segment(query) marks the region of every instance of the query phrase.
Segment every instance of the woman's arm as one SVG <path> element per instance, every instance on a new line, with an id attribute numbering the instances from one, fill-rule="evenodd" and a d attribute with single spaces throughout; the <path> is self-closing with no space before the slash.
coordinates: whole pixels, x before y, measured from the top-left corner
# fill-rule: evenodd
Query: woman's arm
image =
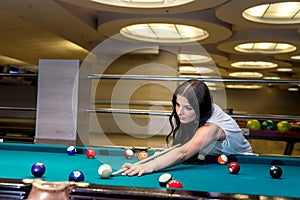
<path id="1" fill-rule="evenodd" d="M 137 164 L 139 165 L 127 163 L 122 166 L 122 168 L 127 168 L 127 170 L 122 174 L 131 176 L 136 175 L 141 176 L 142 174 L 149 173 L 175 165 L 183 162 L 191 157 L 203 149 L 208 145 L 213 142 L 219 140 L 224 140 L 226 136 L 222 129 L 216 125 L 211 123 L 207 123 L 198 129 L 194 136 L 190 141 L 183 145 L 179 147 L 172 150 L 166 154 L 162 155 L 155 159 L 143 164 Z"/>

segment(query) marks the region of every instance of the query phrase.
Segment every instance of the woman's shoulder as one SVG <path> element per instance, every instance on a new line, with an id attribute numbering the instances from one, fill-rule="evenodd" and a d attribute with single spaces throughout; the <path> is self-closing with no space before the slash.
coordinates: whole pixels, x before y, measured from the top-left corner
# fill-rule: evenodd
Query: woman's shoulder
<path id="1" fill-rule="evenodd" d="M 214 103 L 213 104 L 213 108 L 211 117 L 208 120 L 208 122 L 228 121 L 230 121 L 232 119 L 230 115 L 229 115 L 218 105 Z"/>
<path id="2" fill-rule="evenodd" d="M 223 111 L 223 110 L 218 104 L 214 103 L 212 103 L 212 107 L 213 111 L 217 110 L 216 111 L 220 110 Z"/>
<path id="3" fill-rule="evenodd" d="M 214 103 L 212 105 L 212 115 L 216 115 L 225 114 L 225 113 L 222 108 L 218 105 Z"/>

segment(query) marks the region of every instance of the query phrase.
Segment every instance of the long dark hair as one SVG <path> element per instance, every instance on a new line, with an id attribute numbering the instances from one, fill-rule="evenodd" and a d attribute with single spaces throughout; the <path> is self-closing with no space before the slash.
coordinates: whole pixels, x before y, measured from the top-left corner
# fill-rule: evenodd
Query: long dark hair
<path id="1" fill-rule="evenodd" d="M 182 144 L 188 141 L 195 133 L 198 128 L 205 124 L 210 117 L 212 113 L 212 98 L 209 90 L 206 84 L 202 81 L 194 79 L 187 81 L 178 86 L 173 95 L 172 100 L 172 112 L 169 118 L 170 125 L 171 127 L 171 131 L 166 138 L 167 145 L 169 141 L 170 136 L 172 136 L 173 143 L 171 144 L 174 145 L 180 143 Z M 178 116 L 176 112 L 177 95 L 181 95 L 185 97 L 189 102 L 191 106 L 195 111 L 196 115 L 196 119 L 194 121 L 187 124 L 181 124 Z"/>

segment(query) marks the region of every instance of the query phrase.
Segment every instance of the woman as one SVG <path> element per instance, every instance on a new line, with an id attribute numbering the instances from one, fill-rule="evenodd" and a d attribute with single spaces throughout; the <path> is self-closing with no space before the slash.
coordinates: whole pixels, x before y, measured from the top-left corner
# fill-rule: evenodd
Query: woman
<path id="1" fill-rule="evenodd" d="M 153 160 L 143 164 L 135 164 L 125 163 L 122 167 L 123 169 L 127 169 L 122 175 L 132 176 L 136 175 L 140 176 L 147 173 L 151 173 L 183 162 L 191 158 L 196 155 L 215 155 L 224 154 L 228 155 L 233 154 L 252 154 L 252 149 L 249 143 L 244 137 L 241 130 L 235 121 L 228 115 L 217 105 L 212 102 L 212 98 L 209 90 L 207 86 L 203 81 L 197 80 L 190 80 L 180 85 L 175 91 L 172 99 L 173 111 L 170 117 L 170 122 L 172 129 L 171 133 L 167 137 L 167 143 L 172 134 L 173 140 L 172 144 L 182 144 L 182 145 Z M 175 121 L 175 127 L 173 122 L 173 121 Z"/>

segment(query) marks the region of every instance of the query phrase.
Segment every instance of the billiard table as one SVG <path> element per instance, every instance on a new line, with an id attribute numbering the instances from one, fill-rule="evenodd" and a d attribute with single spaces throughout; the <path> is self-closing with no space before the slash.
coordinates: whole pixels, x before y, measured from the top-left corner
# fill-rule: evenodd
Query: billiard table
<path id="1" fill-rule="evenodd" d="M 0 199 L 26 199 L 32 188 L 32 183 L 27 181 L 37 179 L 31 173 L 31 166 L 36 162 L 41 162 L 45 164 L 46 168 L 45 174 L 41 177 L 44 181 L 53 182 L 68 181 L 70 172 L 74 170 L 79 170 L 83 172 L 85 178 L 84 182 L 89 184 L 77 184 L 71 186 L 69 195 L 70 199 L 203 199 L 272 199 L 276 197 L 283 197 L 280 199 L 287 199 L 300 198 L 300 192 L 299 188 L 300 180 L 300 158 L 281 156 L 240 156 L 236 155 L 228 156 L 229 162 L 234 161 L 239 162 L 241 169 L 238 174 L 231 174 L 228 172 L 227 165 L 219 165 L 215 156 L 206 156 L 206 160 L 196 160 L 188 162 L 157 172 L 139 177 L 130 177 L 119 175 L 113 176 L 107 179 L 101 178 L 98 174 L 98 167 L 104 163 L 108 164 L 116 171 L 126 162 L 137 162 L 138 158 L 126 159 L 123 154 L 126 147 L 94 147 L 96 151 L 96 158 L 87 158 L 85 154 L 87 147 L 81 146 L 77 146 L 77 153 L 71 156 L 66 153 L 67 146 L 58 145 L 38 144 L 1 143 L 0 146 Z M 184 188 L 180 189 L 171 189 L 160 186 L 158 181 L 159 176 L 164 173 L 171 173 L 174 178 L 182 182 Z M 272 178 L 269 173 L 270 165 L 280 165 L 283 170 L 283 174 L 281 178 L 277 179 Z M 156 150 L 139 147 L 134 149 L 136 154 L 142 149 L 148 151 L 149 155 L 153 154 Z"/>

